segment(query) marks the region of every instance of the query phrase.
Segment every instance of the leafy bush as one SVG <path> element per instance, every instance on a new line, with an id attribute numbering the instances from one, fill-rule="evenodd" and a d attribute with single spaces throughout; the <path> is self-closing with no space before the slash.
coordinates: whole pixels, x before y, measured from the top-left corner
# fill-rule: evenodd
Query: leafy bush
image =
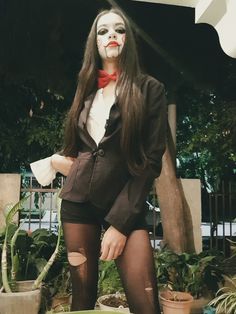
<path id="1" fill-rule="evenodd" d="M 172 290 L 187 292 L 191 293 L 196 299 L 203 295 L 209 294 L 209 292 L 216 292 L 219 288 L 219 283 L 223 282 L 222 267 L 223 256 L 220 252 L 204 251 L 199 254 L 192 253 L 192 254 L 185 253 L 177 254 L 172 251 L 167 249 L 164 249 L 155 253 L 155 260 L 157 271 L 157 278 L 160 288 L 168 288 Z"/>
<path id="2" fill-rule="evenodd" d="M 31 233 L 24 230 L 20 230 L 17 237 L 14 249 L 14 264 L 16 272 L 16 280 L 26 280 L 35 279 L 42 271 L 48 260 L 54 251 L 56 246 L 57 240 L 57 235 L 51 231 L 44 229 L 37 229 Z M 10 260 L 10 241 L 19 226 L 13 223 L 9 225 L 8 234 L 8 239 L 7 243 L 8 247 L 8 260 Z M 0 251 L 1 249 L 5 234 L 5 230 L 0 233 Z M 10 265 L 10 261 L 8 264 Z"/>
<path id="3" fill-rule="evenodd" d="M 123 289 L 121 281 L 115 264 L 114 261 L 100 261 L 99 264 L 99 275 L 98 288 L 98 292 L 99 296 L 106 294 L 109 294 L 119 292 L 123 292 Z"/>
<path id="4" fill-rule="evenodd" d="M 228 282 L 232 284 L 229 286 L 223 287 L 217 291 L 217 295 L 216 296 L 209 304 L 214 306 L 216 309 L 216 313 L 220 314 L 223 313 L 231 314 L 235 314 L 236 304 L 236 276 L 235 276 L 231 278 L 229 277 L 227 278 Z"/>

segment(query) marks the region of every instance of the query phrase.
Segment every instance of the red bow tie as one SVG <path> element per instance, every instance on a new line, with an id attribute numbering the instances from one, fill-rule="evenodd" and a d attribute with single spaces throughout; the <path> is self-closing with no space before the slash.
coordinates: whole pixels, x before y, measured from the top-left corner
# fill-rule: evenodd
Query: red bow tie
<path id="1" fill-rule="evenodd" d="M 117 77 L 117 73 L 115 72 L 111 74 L 109 74 L 105 71 L 103 70 L 99 70 L 98 73 L 98 89 L 103 88 L 108 85 L 111 80 L 116 81 Z"/>

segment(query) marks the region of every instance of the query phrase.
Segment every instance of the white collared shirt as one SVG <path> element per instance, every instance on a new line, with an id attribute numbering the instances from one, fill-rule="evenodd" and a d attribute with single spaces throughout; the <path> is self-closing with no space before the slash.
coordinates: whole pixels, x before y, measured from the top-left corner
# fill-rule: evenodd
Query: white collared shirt
<path id="1" fill-rule="evenodd" d="M 110 110 L 115 100 L 115 94 L 111 99 L 110 103 L 104 103 L 103 92 L 103 88 L 98 90 L 97 91 L 91 107 L 87 120 L 87 129 L 89 133 L 96 143 L 98 145 L 105 133 L 105 127 L 108 117 L 109 119 Z M 56 172 L 51 163 L 51 156 L 46 158 L 39 160 L 30 164 L 32 171 L 37 180 L 42 186 L 46 186 L 54 180 L 56 176 Z"/>
<path id="2" fill-rule="evenodd" d="M 105 133 L 105 126 L 108 119 L 109 118 L 110 110 L 115 100 L 115 95 L 114 95 L 109 103 L 105 103 L 104 101 L 103 94 L 103 88 L 97 90 L 95 97 L 91 106 L 91 107 L 87 120 L 86 126 L 89 133 L 96 143 L 98 145 Z"/>

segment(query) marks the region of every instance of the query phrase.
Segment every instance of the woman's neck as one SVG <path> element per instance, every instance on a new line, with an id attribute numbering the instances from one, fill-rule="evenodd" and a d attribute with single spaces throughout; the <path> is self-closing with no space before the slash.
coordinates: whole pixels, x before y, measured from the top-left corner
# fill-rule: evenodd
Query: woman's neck
<path id="1" fill-rule="evenodd" d="M 103 70 L 104 70 L 109 74 L 113 74 L 111 73 L 117 72 L 117 62 L 116 62 L 113 60 L 103 60 Z"/>

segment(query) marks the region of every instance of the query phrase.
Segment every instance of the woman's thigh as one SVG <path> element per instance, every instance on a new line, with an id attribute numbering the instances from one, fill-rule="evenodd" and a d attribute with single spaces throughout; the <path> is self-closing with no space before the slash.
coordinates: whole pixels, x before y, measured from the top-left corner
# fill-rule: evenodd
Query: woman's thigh
<path id="1" fill-rule="evenodd" d="M 160 313 L 158 298 L 158 292 L 157 287 L 156 274 L 154 265 L 153 252 L 150 242 L 148 232 L 145 230 L 134 230 L 127 239 L 127 243 L 121 256 L 116 259 L 116 264 L 122 280 L 131 311 L 137 314 L 153 314 Z"/>
<path id="2" fill-rule="evenodd" d="M 71 310 L 78 310 L 93 309 L 96 301 L 97 295 L 98 267 L 98 259 L 100 252 L 100 241 L 101 229 L 99 225 L 93 224 L 89 224 L 73 223 L 63 222 L 63 229 L 71 276 L 72 286 L 72 301 Z"/>

